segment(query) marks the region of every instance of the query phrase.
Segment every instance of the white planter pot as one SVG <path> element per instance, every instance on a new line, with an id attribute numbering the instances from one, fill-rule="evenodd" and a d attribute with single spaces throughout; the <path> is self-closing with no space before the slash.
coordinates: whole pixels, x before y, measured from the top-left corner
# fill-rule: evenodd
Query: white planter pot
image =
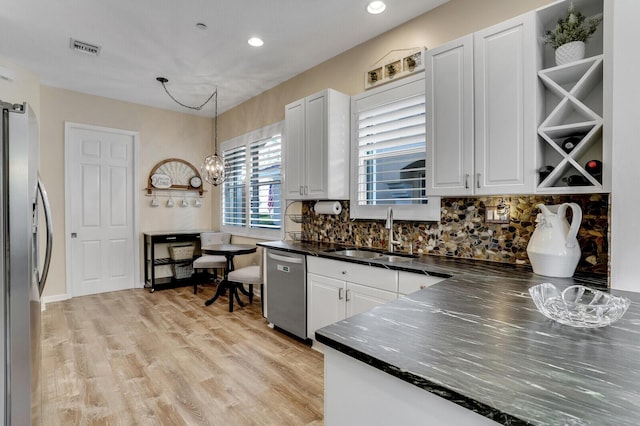
<path id="1" fill-rule="evenodd" d="M 574 41 L 562 45 L 556 49 L 555 53 L 555 57 L 556 65 L 561 65 L 583 59 L 585 55 L 585 43 L 581 41 Z"/>

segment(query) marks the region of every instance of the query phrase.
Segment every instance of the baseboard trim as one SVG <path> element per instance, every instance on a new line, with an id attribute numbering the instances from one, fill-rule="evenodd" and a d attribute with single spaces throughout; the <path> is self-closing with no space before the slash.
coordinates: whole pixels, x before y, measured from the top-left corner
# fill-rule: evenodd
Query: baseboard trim
<path id="1" fill-rule="evenodd" d="M 48 303 L 50 303 L 62 301 L 67 300 L 72 298 L 69 294 L 63 293 L 65 294 L 61 294 L 50 296 L 46 296 L 42 298 L 43 311 L 45 309 L 44 306 Z"/>

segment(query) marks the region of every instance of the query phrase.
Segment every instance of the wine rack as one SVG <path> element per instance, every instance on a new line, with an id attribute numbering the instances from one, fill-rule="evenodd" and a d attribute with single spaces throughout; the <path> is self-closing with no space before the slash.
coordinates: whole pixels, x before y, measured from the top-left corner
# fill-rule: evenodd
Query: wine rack
<path id="1" fill-rule="evenodd" d="M 578 61 L 542 70 L 537 74 L 544 87 L 544 106 L 548 114 L 537 130 L 540 142 L 538 167 L 543 168 L 549 166 L 553 169 L 548 173 L 540 173 L 537 189 L 537 193 L 583 193 L 604 192 L 601 176 L 593 176 L 586 171 L 585 166 L 589 160 L 603 161 L 603 140 L 602 136 L 603 124 L 603 92 L 602 88 L 603 74 L 603 54 Z M 573 148 L 562 149 L 568 138 L 572 138 Z"/>

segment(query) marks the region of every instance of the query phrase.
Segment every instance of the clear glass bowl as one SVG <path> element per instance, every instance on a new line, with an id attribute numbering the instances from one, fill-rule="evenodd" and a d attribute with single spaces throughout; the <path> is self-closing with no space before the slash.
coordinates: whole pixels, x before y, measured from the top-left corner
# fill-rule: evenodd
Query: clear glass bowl
<path id="1" fill-rule="evenodd" d="M 624 297 L 614 296 L 607 293 L 579 285 L 570 286 L 561 292 L 551 283 L 543 283 L 529 288 L 529 292 L 538 310 L 545 316 L 562 324 L 584 328 L 595 328 L 609 325 L 621 318 L 626 311 L 630 304 L 630 300 Z"/>

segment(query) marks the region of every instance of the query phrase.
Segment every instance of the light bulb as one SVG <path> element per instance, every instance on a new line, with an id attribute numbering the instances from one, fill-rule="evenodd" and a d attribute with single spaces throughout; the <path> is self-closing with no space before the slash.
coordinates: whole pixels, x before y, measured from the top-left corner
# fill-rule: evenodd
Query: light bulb
<path id="1" fill-rule="evenodd" d="M 213 154 L 206 157 L 203 162 L 201 168 L 201 174 L 203 179 L 207 182 L 214 186 L 217 186 L 223 183 L 226 178 L 226 171 L 227 165 L 225 161 L 219 156 L 217 154 Z"/>

